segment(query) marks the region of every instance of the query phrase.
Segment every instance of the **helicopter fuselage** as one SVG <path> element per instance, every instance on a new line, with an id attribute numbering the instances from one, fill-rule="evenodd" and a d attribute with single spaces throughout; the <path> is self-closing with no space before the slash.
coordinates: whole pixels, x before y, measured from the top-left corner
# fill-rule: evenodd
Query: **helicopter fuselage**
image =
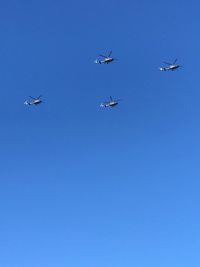
<path id="1" fill-rule="evenodd" d="M 114 102 L 103 103 L 99 106 L 104 107 L 106 107 L 104 108 L 111 107 L 112 108 L 116 106 L 117 104 L 118 106 L 118 102 L 112 101 Z"/>
<path id="2" fill-rule="evenodd" d="M 42 103 L 42 100 L 38 99 L 39 100 L 35 100 L 30 103 L 30 104 L 34 105 L 38 105 Z"/>
<path id="3" fill-rule="evenodd" d="M 159 69 L 162 71 L 171 71 L 169 70 L 173 71 L 179 68 L 181 66 L 179 65 L 172 65 L 168 67 L 163 67 Z"/>
<path id="4" fill-rule="evenodd" d="M 115 60 L 114 59 L 114 58 L 107 57 L 109 58 L 105 58 L 104 60 L 98 60 L 98 59 L 94 61 L 94 63 L 99 64 L 107 64 Z"/>
<path id="5" fill-rule="evenodd" d="M 110 57 L 106 58 L 103 60 L 103 63 L 107 63 L 107 64 L 113 61 L 114 59 Z"/>
<path id="6" fill-rule="evenodd" d="M 110 107 L 114 107 L 114 106 L 118 105 L 118 102 L 110 102 L 109 105 Z"/>
<path id="7" fill-rule="evenodd" d="M 35 98 L 31 96 L 30 95 L 31 100 L 29 100 L 31 101 L 27 100 L 23 103 L 26 105 L 38 105 L 44 102 L 42 101 L 41 96 L 43 95 L 38 96 L 40 97 Z"/>

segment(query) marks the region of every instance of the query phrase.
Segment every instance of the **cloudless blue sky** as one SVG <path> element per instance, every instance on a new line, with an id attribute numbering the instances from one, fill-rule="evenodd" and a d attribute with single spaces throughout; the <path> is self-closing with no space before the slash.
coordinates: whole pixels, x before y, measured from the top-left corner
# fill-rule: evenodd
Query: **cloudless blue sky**
<path id="1" fill-rule="evenodd" d="M 118 0 L 114 1 L 73 0 L 1 0 L 0 5 L 0 94 L 1 98 L 0 113 L 0 152 L 0 267 L 161 267 L 200 267 L 200 229 L 199 193 L 200 183 L 200 98 L 199 73 L 200 59 L 199 50 L 200 44 L 199 31 L 200 19 L 199 15 L 200 5 L 199 1 Z M 99 53 L 103 54 L 111 51 L 119 60 L 108 65 L 97 65 L 93 63 Z M 176 57 L 183 68 L 175 72 L 161 72 L 157 69 L 165 61 L 173 61 Z M 123 99 L 115 109 L 103 109 L 99 107 L 100 102 L 107 100 L 111 96 Z M 42 94 L 45 103 L 37 107 L 22 104 L 29 95 L 36 96 Z"/>

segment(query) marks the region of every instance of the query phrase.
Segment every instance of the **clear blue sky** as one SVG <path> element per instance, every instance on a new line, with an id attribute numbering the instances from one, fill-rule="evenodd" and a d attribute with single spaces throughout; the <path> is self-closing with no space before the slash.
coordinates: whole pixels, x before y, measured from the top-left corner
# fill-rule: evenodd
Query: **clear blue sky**
<path id="1" fill-rule="evenodd" d="M 0 255 L 0 267 L 169 267 L 200 267 L 200 228 L 199 195 L 200 181 L 200 121 L 199 50 L 200 44 L 199 31 L 200 19 L 199 15 L 200 5 L 199 1 L 155 1 L 141 0 L 133 1 L 115 0 L 87 1 L 41 0 L 28 1 L 22 0 L 1 0 L 0 5 L 0 94 L 1 98 L 0 113 Z M 107 53 L 111 48 L 118 61 L 108 65 L 97 65 L 93 63 L 99 53 Z M 172 61 L 177 57 L 183 68 L 175 72 L 159 72 L 158 67 L 165 61 Z M 111 96 L 122 99 L 120 105 L 113 110 L 99 108 L 99 103 Z M 28 107 L 22 104 L 29 95 L 36 96 L 42 94 L 46 103 L 37 107 Z"/>

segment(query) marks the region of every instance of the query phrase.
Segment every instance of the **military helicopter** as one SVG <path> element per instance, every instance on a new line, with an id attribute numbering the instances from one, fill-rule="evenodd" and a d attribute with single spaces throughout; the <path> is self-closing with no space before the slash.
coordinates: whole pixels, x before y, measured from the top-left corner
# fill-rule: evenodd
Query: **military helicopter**
<path id="1" fill-rule="evenodd" d="M 37 98 L 35 98 L 31 96 L 28 96 L 33 100 L 29 101 L 27 100 L 23 103 L 26 105 L 38 105 L 42 103 L 44 103 L 41 99 L 42 95 L 38 96 Z"/>
<path id="2" fill-rule="evenodd" d="M 177 60 L 176 58 L 175 61 L 173 63 L 163 62 L 167 65 L 169 66 L 167 67 L 160 67 L 159 69 L 162 71 L 173 71 L 179 68 L 180 67 L 182 67 L 180 65 L 176 64 Z"/>
<path id="3" fill-rule="evenodd" d="M 116 100 L 112 100 L 114 99 L 110 96 L 110 101 L 104 102 L 100 104 L 100 107 L 105 107 L 105 108 L 109 107 L 112 108 L 116 106 L 117 104 L 118 106 L 118 102 L 120 101 L 120 99 Z"/>
<path id="4" fill-rule="evenodd" d="M 94 63 L 99 64 L 106 64 L 110 63 L 115 60 L 118 60 L 116 59 L 112 57 L 111 58 L 112 51 L 110 51 L 108 55 L 109 56 L 102 55 L 98 55 L 104 59 L 102 60 L 96 59 L 94 62 Z"/>

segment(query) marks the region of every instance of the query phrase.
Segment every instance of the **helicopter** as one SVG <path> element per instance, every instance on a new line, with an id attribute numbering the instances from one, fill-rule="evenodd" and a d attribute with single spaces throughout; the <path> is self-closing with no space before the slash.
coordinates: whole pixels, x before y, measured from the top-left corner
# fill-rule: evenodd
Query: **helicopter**
<path id="1" fill-rule="evenodd" d="M 100 107 L 105 107 L 105 108 L 109 107 L 112 108 L 116 106 L 117 104 L 118 106 L 118 102 L 120 101 L 120 99 L 116 100 L 112 100 L 114 99 L 110 96 L 110 101 L 104 102 L 100 104 Z"/>
<path id="2" fill-rule="evenodd" d="M 161 72 L 162 71 L 173 71 L 179 68 L 180 67 L 182 67 L 180 65 L 176 64 L 177 60 L 176 58 L 175 61 L 173 63 L 163 62 L 167 65 L 169 66 L 167 67 L 161 67 L 159 68 Z"/>
<path id="3" fill-rule="evenodd" d="M 38 96 L 37 98 L 35 98 L 31 96 L 28 96 L 33 100 L 29 101 L 27 100 L 23 103 L 26 105 L 38 105 L 42 103 L 44 103 L 41 99 L 42 95 Z"/>
<path id="4" fill-rule="evenodd" d="M 96 59 L 94 62 L 94 63 L 99 64 L 106 64 L 110 63 L 115 60 L 118 60 L 115 58 L 111 57 L 112 52 L 111 50 L 107 56 L 103 55 L 98 55 L 104 59 L 102 60 Z"/>

